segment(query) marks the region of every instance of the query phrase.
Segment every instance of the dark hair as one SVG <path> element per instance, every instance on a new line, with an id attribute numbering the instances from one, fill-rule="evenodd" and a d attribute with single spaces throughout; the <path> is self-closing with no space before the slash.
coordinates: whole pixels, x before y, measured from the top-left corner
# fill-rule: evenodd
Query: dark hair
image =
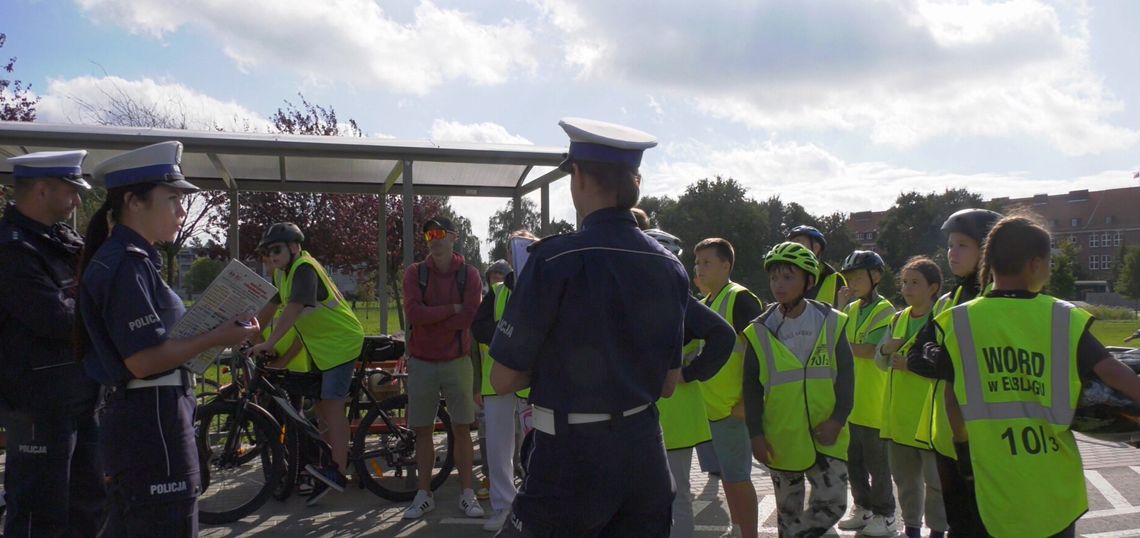
<path id="1" fill-rule="evenodd" d="M 620 164 L 592 161 L 577 161 L 573 162 L 577 164 L 581 173 L 593 177 L 604 192 L 617 194 L 617 208 L 629 210 L 636 205 L 640 197 L 639 186 L 640 176 L 639 171 Z"/>
<path id="2" fill-rule="evenodd" d="M 534 241 L 537 241 L 539 238 L 530 231 L 525 229 L 516 230 L 510 234 L 509 238 L 519 237 L 527 239 Z"/>
<path id="3" fill-rule="evenodd" d="M 942 274 L 940 267 L 932 260 L 928 256 L 920 256 L 911 257 L 899 271 L 900 279 L 903 272 L 909 270 L 913 270 L 919 272 L 927 284 L 935 284 L 938 286 L 933 295 L 936 298 L 941 290 Z"/>
<path id="4" fill-rule="evenodd" d="M 1019 274 L 1030 260 L 1036 258 L 1046 258 L 1051 255 L 1050 235 L 1046 228 L 1034 214 L 1021 212 L 1004 217 L 995 224 L 987 236 L 982 256 L 981 268 L 979 272 L 980 282 L 987 282 L 995 275 L 1009 276 Z"/>
<path id="5" fill-rule="evenodd" d="M 643 209 L 636 207 L 630 209 L 637 223 L 638 228 L 642 230 L 646 230 L 650 228 L 650 224 L 648 215 Z"/>
<path id="6" fill-rule="evenodd" d="M 804 276 L 805 286 L 803 293 L 805 294 L 815 285 L 816 277 L 801 267 L 793 263 L 780 261 L 782 262 L 775 262 L 770 264 L 766 272 L 770 273 L 784 273 L 790 270 L 794 273 L 798 272 Z"/>
<path id="7" fill-rule="evenodd" d="M 714 249 L 717 255 L 721 260 L 728 261 L 731 267 L 734 266 L 735 257 L 733 245 L 728 240 L 721 238 L 707 238 L 698 243 L 694 249 L 694 253 L 706 249 Z"/>
<path id="8" fill-rule="evenodd" d="M 77 280 L 80 291 L 83 286 L 83 274 L 91 259 L 109 236 L 111 223 L 119 223 L 127 193 L 146 199 L 159 183 L 147 182 L 107 190 L 106 196 L 102 205 L 92 216 L 87 225 L 84 246 L 80 256 L 77 271 Z M 81 361 L 90 347 L 90 338 L 86 330 L 79 308 L 77 306 L 75 313 L 74 337 L 77 360 Z"/>

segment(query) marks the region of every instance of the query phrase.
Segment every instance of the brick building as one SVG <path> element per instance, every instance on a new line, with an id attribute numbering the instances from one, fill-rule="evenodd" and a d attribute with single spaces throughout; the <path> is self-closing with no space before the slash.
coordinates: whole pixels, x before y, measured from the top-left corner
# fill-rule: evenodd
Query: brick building
<path id="1" fill-rule="evenodd" d="M 1119 259 L 1124 247 L 1140 245 L 1140 187 L 1127 187 L 1100 191 L 1078 190 L 1058 195 L 1039 194 L 1028 198 L 1000 198 L 993 200 L 1009 210 L 1016 207 L 1027 208 L 1044 218 L 1054 237 L 1054 244 L 1067 238 L 1079 248 L 1077 259 L 1089 280 L 1114 281 L 1113 266 Z M 878 237 L 878 228 L 886 212 L 865 211 L 850 214 L 847 226 L 863 249 L 881 250 L 875 243 Z"/>

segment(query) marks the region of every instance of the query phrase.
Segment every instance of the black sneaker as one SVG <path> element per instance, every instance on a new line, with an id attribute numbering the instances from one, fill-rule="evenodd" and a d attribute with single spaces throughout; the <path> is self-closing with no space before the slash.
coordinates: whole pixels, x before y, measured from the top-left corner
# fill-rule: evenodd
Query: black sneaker
<path id="1" fill-rule="evenodd" d="M 313 464 L 308 464 L 305 469 L 315 479 L 313 490 L 306 501 L 306 506 L 313 506 L 330 490 L 334 490 L 338 492 L 343 492 L 347 484 L 347 479 L 344 474 L 340 473 L 335 466 L 325 467 L 319 467 Z"/>

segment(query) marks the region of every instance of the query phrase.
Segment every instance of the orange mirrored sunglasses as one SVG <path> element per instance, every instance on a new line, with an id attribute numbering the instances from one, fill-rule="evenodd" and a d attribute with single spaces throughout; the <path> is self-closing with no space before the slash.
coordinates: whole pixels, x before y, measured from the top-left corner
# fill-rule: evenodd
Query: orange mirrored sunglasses
<path id="1" fill-rule="evenodd" d="M 430 241 L 442 239 L 447 235 L 447 231 L 439 228 L 434 228 L 424 232 L 424 237 L 426 241 Z"/>

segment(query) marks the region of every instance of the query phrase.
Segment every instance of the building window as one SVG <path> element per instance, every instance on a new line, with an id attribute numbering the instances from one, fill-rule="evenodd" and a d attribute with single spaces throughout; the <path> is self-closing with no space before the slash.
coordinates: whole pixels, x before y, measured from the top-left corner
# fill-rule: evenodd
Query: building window
<path id="1" fill-rule="evenodd" d="M 1113 246 L 1117 246 L 1117 247 L 1121 245 L 1121 232 L 1117 231 L 1114 236 L 1113 241 Z"/>
<path id="2" fill-rule="evenodd" d="M 1111 255 L 1101 255 L 1101 268 L 1104 270 L 1110 270 L 1112 267 L 1112 259 Z"/>
<path id="3" fill-rule="evenodd" d="M 1101 238 L 1101 242 L 1102 246 L 1107 247 L 1111 245 L 1112 239 L 1112 232 L 1104 232 Z"/>
<path id="4" fill-rule="evenodd" d="M 1114 216 L 1110 215 L 1105 217 L 1105 225 L 1109 225 L 1114 223 Z"/>
<path id="5" fill-rule="evenodd" d="M 1095 255 L 1089 256 L 1089 270 L 1095 271 L 1099 269 L 1099 257 Z"/>
<path id="6" fill-rule="evenodd" d="M 1096 233 L 1090 233 L 1089 236 L 1089 248 L 1096 248 L 1100 246 L 1100 236 Z"/>
<path id="7" fill-rule="evenodd" d="M 1071 221 L 1071 227 L 1075 228 L 1080 226 L 1081 219 L 1079 218 L 1072 218 Z"/>
<path id="8" fill-rule="evenodd" d="M 1050 240 L 1050 247 L 1054 249 L 1057 248 L 1057 237 L 1051 235 Z"/>

